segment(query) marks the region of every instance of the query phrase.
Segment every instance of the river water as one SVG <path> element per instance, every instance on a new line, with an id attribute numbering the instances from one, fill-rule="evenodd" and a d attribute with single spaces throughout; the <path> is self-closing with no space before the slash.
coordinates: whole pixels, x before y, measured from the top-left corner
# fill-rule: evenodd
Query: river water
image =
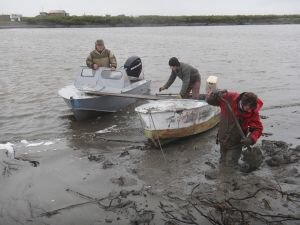
<path id="1" fill-rule="evenodd" d="M 1 107 L 0 122 L 0 142 L 22 143 L 33 142 L 49 142 L 62 139 L 74 141 L 66 142 L 66 146 L 74 147 L 83 143 L 73 137 L 83 134 L 93 134 L 97 131 L 115 125 L 127 135 L 132 130 L 131 140 L 141 135 L 139 131 L 140 125 L 131 107 L 120 113 L 107 115 L 91 121 L 79 122 L 75 121 L 71 112 L 57 93 L 60 88 L 71 83 L 80 65 L 84 65 L 87 55 L 93 48 L 96 39 L 104 39 L 107 48 L 113 51 L 117 58 L 118 66 L 122 66 L 128 57 L 135 55 L 142 57 L 145 77 L 152 80 L 151 93 L 155 94 L 160 86 L 166 81 L 170 72 L 168 65 L 168 59 L 173 56 L 198 68 L 202 77 L 201 93 L 205 91 L 205 79 L 210 75 L 215 75 L 219 77 L 219 87 L 240 92 L 245 91 L 253 91 L 264 101 L 264 111 L 260 113 L 268 117 L 263 122 L 265 126 L 264 132 L 272 134 L 268 137 L 274 139 L 285 140 L 293 144 L 299 144 L 300 132 L 300 63 L 300 25 L 262 25 L 258 26 L 222 26 L 176 27 L 100 28 L 12 29 L 0 29 L 0 103 Z M 166 93 L 175 93 L 179 90 L 181 83 L 177 80 Z"/>
<path id="2" fill-rule="evenodd" d="M 107 47 L 115 53 L 120 67 L 132 54 L 142 57 L 145 77 L 152 80 L 151 93 L 155 94 L 169 76 L 168 59 L 173 56 L 198 68 L 202 78 L 201 92 L 204 92 L 206 78 L 211 74 L 219 77 L 219 88 L 235 91 L 253 91 L 263 100 L 264 106 L 261 112 L 265 135 L 261 139 L 283 140 L 293 145 L 300 145 L 300 90 L 300 25 L 273 25 L 271 26 L 222 26 L 123 28 L 29 29 L 0 29 L 0 170 L 3 176 L 0 176 L 0 224 L 64 224 L 68 225 L 91 224 L 129 224 L 130 212 L 109 212 L 93 204 L 60 211 L 56 210 L 77 204 L 81 205 L 83 200 L 76 192 L 101 199 L 112 193 L 119 193 L 124 189 L 133 190 L 150 189 L 152 194 L 132 197 L 138 207 L 136 213 L 143 209 L 155 210 L 155 224 L 162 224 L 160 202 L 165 202 L 164 193 L 175 193 L 175 196 L 189 195 L 196 184 L 202 184 L 204 191 L 225 187 L 224 196 L 240 185 L 232 181 L 236 175 L 237 180 L 250 182 L 253 174 L 246 177 L 229 173 L 214 181 L 207 180 L 204 175 L 208 169 L 218 165 L 219 153 L 215 140 L 217 129 L 213 129 L 200 135 L 193 136 L 163 147 L 162 153 L 146 146 L 138 116 L 134 112 L 134 105 L 116 113 L 106 114 L 88 121 L 76 121 L 64 102 L 58 95 L 58 90 L 72 82 L 80 65 L 84 65 L 88 53 L 92 50 L 96 39 L 104 39 Z M 254 180 L 254 186 L 240 186 L 242 190 L 254 190 L 258 184 L 272 180 L 278 185 L 277 172 L 264 165 L 258 171 L 252 172 L 262 177 Z M 1 148 L 9 149 L 7 142 L 11 143 L 18 157 L 25 160 L 8 161 Z M 287 207 L 290 215 L 298 211 L 292 205 L 279 207 L 277 204 L 271 206 L 281 213 L 287 213 Z M 166 93 L 176 93 L 180 88 L 181 82 L 177 80 Z M 97 162 L 88 160 L 93 153 L 109 161 Z M 33 167 L 26 160 L 35 160 L 39 162 L 38 167 Z M 299 164 L 293 163 L 292 168 L 299 171 Z M 298 191 L 300 186 L 288 186 Z M 225 188 L 232 182 L 232 189 Z M 44 214 L 53 211 L 60 214 Z M 113 168 L 104 168 L 111 163 Z M 295 175 L 295 184 L 299 180 Z M 283 170 L 290 171 L 286 166 Z M 258 204 L 253 204 L 255 210 Z M 144 102 L 140 100 L 136 105 Z M 288 187 L 282 183 L 282 187 Z"/>

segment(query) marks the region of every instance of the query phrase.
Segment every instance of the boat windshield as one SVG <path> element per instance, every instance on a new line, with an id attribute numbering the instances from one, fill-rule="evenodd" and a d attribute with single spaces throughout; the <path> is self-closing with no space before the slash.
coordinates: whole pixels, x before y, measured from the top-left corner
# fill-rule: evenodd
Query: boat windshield
<path id="1" fill-rule="evenodd" d="M 95 73 L 96 71 L 89 68 L 84 68 L 83 70 L 82 68 L 81 76 L 84 77 L 94 77 L 95 75 Z"/>
<path id="2" fill-rule="evenodd" d="M 120 80 L 122 77 L 122 73 L 123 72 L 119 71 L 103 70 L 101 74 L 101 75 L 103 79 L 107 79 Z"/>

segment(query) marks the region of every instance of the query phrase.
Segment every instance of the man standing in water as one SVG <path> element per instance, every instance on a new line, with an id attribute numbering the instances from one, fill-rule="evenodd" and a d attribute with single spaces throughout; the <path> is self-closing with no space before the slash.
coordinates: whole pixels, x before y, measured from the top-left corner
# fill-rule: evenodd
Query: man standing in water
<path id="1" fill-rule="evenodd" d="M 159 88 L 159 93 L 163 90 L 167 89 L 172 85 L 176 78 L 177 77 L 178 77 L 183 81 L 182 85 L 181 90 L 179 94 L 181 98 L 188 98 L 190 94 L 191 90 L 192 92 L 192 98 L 195 99 L 199 99 L 200 88 L 201 82 L 201 78 L 199 73 L 197 69 L 196 69 L 190 65 L 182 62 L 179 62 L 177 58 L 173 57 L 169 59 L 169 65 L 172 71 L 170 76 L 166 84 Z"/>
<path id="2" fill-rule="evenodd" d="M 221 110 L 221 117 L 217 139 L 220 144 L 220 155 L 221 153 L 220 163 L 223 165 L 233 166 L 235 168 L 239 166 L 238 162 L 242 152 L 242 148 L 244 145 L 249 146 L 255 144 L 258 139 L 262 134 L 263 128 L 259 115 L 259 111 L 264 103 L 252 92 L 245 92 L 240 94 L 233 92 L 221 91 L 215 90 L 207 95 L 206 99 L 209 105 L 220 106 Z M 239 122 L 241 128 L 244 133 L 246 138 L 242 138 L 239 132 L 235 123 L 234 118 L 227 105 L 228 103 L 236 117 Z"/>
<path id="3" fill-rule="evenodd" d="M 95 43 L 95 50 L 92 51 L 87 58 L 86 61 L 87 66 L 95 70 L 99 68 L 100 67 L 108 67 L 112 69 L 113 70 L 115 70 L 117 66 L 117 62 L 115 57 L 113 53 L 108 49 L 105 48 L 104 41 L 102 40 L 97 40 Z"/>

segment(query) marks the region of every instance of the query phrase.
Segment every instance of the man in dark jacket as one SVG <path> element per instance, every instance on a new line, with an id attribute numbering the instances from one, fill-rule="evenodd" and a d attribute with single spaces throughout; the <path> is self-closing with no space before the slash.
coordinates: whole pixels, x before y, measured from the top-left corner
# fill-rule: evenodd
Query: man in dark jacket
<path id="1" fill-rule="evenodd" d="M 86 62 L 87 66 L 91 68 L 96 70 L 97 69 L 100 67 L 108 67 L 112 69 L 113 70 L 115 70 L 117 66 L 117 62 L 115 57 L 113 53 L 109 50 L 105 48 L 104 41 L 102 40 L 97 40 L 95 43 L 95 48 L 89 55 L 86 60 Z"/>
<path id="2" fill-rule="evenodd" d="M 241 155 L 243 145 L 251 145 L 255 144 L 258 139 L 262 134 L 263 128 L 259 115 L 259 111 L 264 103 L 252 92 L 246 92 L 239 94 L 234 92 L 220 91 L 217 90 L 212 92 L 207 95 L 207 99 L 208 104 L 216 106 L 220 106 L 221 110 L 221 115 L 219 127 L 218 135 L 217 139 L 220 144 L 220 152 L 221 154 L 220 163 L 224 163 L 226 165 L 234 166 L 238 166 L 238 161 Z M 234 119 L 226 104 L 224 100 L 228 102 L 231 107 L 233 112 L 238 120 L 242 130 L 247 138 L 243 139 L 238 131 L 234 121 Z"/>
<path id="3" fill-rule="evenodd" d="M 188 98 L 191 91 L 192 91 L 192 98 L 195 99 L 199 99 L 200 88 L 201 82 L 201 78 L 199 73 L 198 70 L 193 67 L 192 66 L 182 62 L 181 61 L 180 63 L 176 57 L 172 57 L 169 61 L 169 65 L 172 71 L 170 76 L 166 84 L 159 88 L 159 92 L 160 91 L 167 89 L 172 85 L 176 78 L 177 77 L 178 77 L 183 81 L 182 85 L 180 93 L 179 93 L 181 98 Z"/>

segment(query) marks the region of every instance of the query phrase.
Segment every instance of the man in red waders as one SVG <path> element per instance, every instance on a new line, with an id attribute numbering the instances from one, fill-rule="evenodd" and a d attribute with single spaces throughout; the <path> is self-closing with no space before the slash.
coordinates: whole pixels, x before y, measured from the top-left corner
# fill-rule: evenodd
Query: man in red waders
<path id="1" fill-rule="evenodd" d="M 256 142 L 262 134 L 263 126 L 260 120 L 259 111 L 264 103 L 253 93 L 249 92 L 239 93 L 215 90 L 208 94 L 206 98 L 208 104 L 221 107 L 221 115 L 218 134 L 217 140 L 220 144 L 220 163 L 223 165 L 232 166 L 235 168 L 239 166 L 238 162 L 241 155 L 243 146 L 249 146 L 255 144 Z M 228 110 L 228 105 L 230 106 L 243 132 L 245 137 L 243 138 L 237 128 L 232 113 Z"/>

